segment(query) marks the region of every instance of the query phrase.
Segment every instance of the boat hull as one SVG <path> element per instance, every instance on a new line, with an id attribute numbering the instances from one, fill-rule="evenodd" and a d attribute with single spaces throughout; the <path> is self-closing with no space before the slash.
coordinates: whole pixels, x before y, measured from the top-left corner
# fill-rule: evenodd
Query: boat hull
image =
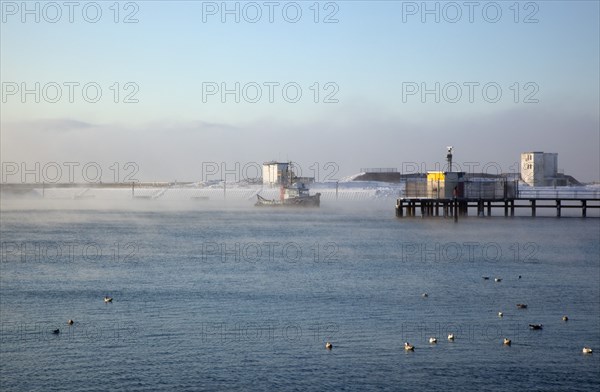
<path id="1" fill-rule="evenodd" d="M 258 199 L 254 206 L 261 207 L 320 207 L 320 198 L 321 194 L 317 192 L 317 194 L 309 196 L 300 197 L 292 198 L 281 200 L 269 200 L 257 195 Z"/>

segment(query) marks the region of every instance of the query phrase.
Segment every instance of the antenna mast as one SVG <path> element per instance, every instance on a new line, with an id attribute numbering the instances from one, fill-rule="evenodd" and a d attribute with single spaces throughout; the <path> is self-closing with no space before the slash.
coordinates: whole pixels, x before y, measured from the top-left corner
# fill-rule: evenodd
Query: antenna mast
<path id="1" fill-rule="evenodd" d="M 448 169 L 449 172 L 452 171 L 452 160 L 453 154 L 452 156 L 453 146 L 447 146 L 447 151 L 448 151 L 447 155 Z"/>

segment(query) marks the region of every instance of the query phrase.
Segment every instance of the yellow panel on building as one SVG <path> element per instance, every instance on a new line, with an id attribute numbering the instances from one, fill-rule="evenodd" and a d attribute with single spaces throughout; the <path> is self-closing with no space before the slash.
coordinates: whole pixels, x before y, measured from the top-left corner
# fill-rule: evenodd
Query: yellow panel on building
<path id="1" fill-rule="evenodd" d="M 444 181 L 445 179 L 445 173 L 440 171 L 428 171 L 427 174 L 427 181 Z"/>

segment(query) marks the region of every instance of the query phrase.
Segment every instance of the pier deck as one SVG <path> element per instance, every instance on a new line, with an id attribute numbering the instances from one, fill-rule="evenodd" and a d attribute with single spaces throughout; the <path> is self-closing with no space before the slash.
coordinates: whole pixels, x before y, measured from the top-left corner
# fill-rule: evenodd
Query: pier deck
<path id="1" fill-rule="evenodd" d="M 543 208 L 556 209 L 556 217 L 561 217 L 563 209 L 581 209 L 581 217 L 587 217 L 587 210 L 591 208 L 600 208 L 600 198 L 535 198 L 527 197 L 500 199 L 482 199 L 458 198 L 452 199 L 420 198 L 397 198 L 396 209 L 396 217 L 413 217 L 417 216 L 426 217 L 438 216 L 447 217 L 453 217 L 456 221 L 459 216 L 468 216 L 469 208 L 475 208 L 477 216 L 492 216 L 492 209 L 504 209 L 504 217 L 515 216 L 515 209 L 531 209 L 531 217 L 535 217 L 538 209 Z"/>

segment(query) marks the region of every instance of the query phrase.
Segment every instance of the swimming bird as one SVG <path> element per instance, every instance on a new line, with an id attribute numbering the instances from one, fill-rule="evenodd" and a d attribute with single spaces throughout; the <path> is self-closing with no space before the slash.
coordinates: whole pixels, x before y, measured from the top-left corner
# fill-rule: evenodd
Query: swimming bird
<path id="1" fill-rule="evenodd" d="M 498 312 L 498 317 L 503 317 L 503 312 Z"/>
<path id="2" fill-rule="evenodd" d="M 543 325 L 541 324 L 529 324 L 529 327 L 533 330 L 539 330 L 543 329 Z"/>
<path id="3" fill-rule="evenodd" d="M 509 345 L 510 347 L 511 343 L 511 340 L 507 338 L 504 338 L 503 343 L 505 345 Z"/>
<path id="4" fill-rule="evenodd" d="M 585 354 L 590 354 L 594 351 L 589 347 L 584 347 L 582 351 Z"/>
<path id="5" fill-rule="evenodd" d="M 455 337 L 454 334 L 450 333 L 448 336 L 448 340 L 450 341 L 454 341 Z"/>
<path id="6" fill-rule="evenodd" d="M 409 344 L 410 343 L 406 342 L 404 344 L 404 349 L 407 351 L 414 351 L 414 346 Z"/>
<path id="7" fill-rule="evenodd" d="M 437 343 L 437 338 L 433 337 L 430 337 L 429 339 L 429 343 L 431 343 L 432 344 Z"/>
<path id="8" fill-rule="evenodd" d="M 332 348 L 332 344 L 330 342 L 326 342 L 325 347 L 326 349 L 331 350 Z"/>
<path id="9" fill-rule="evenodd" d="M 485 280 L 488 280 L 491 279 L 487 276 L 486 276 L 481 277 Z"/>
<path id="10" fill-rule="evenodd" d="M 113 298 L 111 297 L 105 296 L 104 298 L 104 302 L 107 303 L 112 302 Z"/>
<path id="11" fill-rule="evenodd" d="M 73 325 L 74 323 L 75 322 L 71 319 L 70 318 L 67 322 L 68 325 Z"/>
<path id="12" fill-rule="evenodd" d="M 503 280 L 500 278 L 495 278 L 495 282 L 500 282 Z"/>
<path id="13" fill-rule="evenodd" d="M 516 305 L 518 307 L 516 308 L 523 309 L 527 308 L 527 304 L 524 304 L 520 303 Z"/>
<path id="14" fill-rule="evenodd" d="M 568 321 L 569 320 L 568 316 L 564 315 L 562 318 L 563 321 Z"/>
<path id="15" fill-rule="evenodd" d="M 423 298 L 427 298 L 428 297 L 428 293 L 423 293 L 422 296 Z"/>
<path id="16" fill-rule="evenodd" d="M 518 279 L 521 279 L 523 277 L 520 275 L 519 274 Z"/>
<path id="17" fill-rule="evenodd" d="M 56 329 L 52 331 L 54 335 L 55 334 L 59 334 L 60 332 L 60 330 L 58 329 Z"/>

